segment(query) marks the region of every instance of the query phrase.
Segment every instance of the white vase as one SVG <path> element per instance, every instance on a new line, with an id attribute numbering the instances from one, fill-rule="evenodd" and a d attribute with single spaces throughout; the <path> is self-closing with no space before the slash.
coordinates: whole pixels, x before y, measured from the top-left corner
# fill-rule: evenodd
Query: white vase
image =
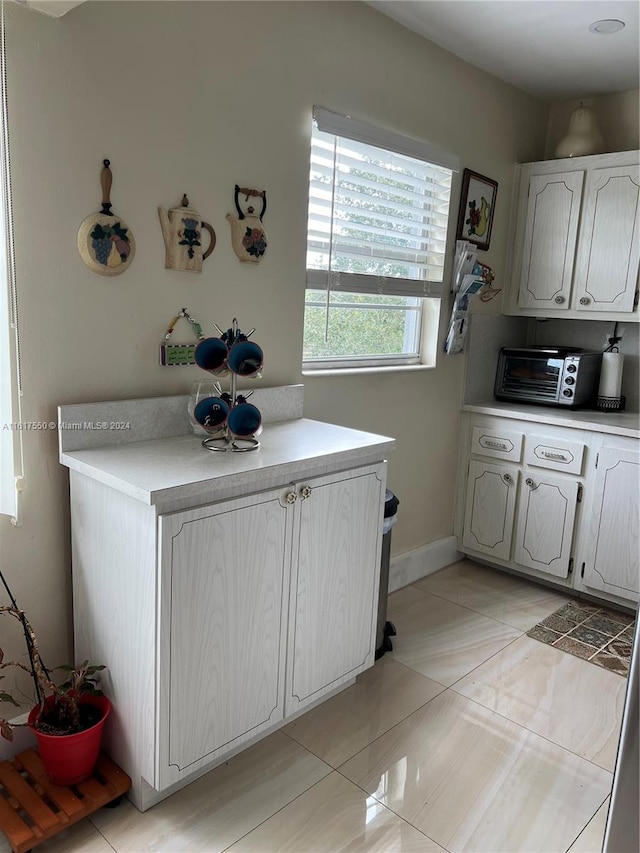
<path id="1" fill-rule="evenodd" d="M 555 152 L 556 158 L 566 158 L 603 153 L 605 149 L 603 137 L 600 131 L 595 114 L 592 110 L 582 104 L 571 113 L 569 123 L 568 132 L 558 145 Z"/>

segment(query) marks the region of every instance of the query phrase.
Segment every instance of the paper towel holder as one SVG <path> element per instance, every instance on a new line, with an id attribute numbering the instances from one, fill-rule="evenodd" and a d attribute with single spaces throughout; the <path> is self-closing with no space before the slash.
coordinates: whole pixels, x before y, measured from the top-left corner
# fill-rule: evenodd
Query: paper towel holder
<path id="1" fill-rule="evenodd" d="M 611 389 L 607 387 L 613 381 L 618 386 L 616 390 L 619 392 L 622 380 L 623 356 L 621 356 L 617 371 L 618 377 L 610 375 L 606 378 L 610 381 L 605 381 L 605 360 L 603 357 L 602 372 L 596 402 L 598 410 L 609 412 L 615 412 L 624 411 L 626 404 L 626 400 L 625 396 L 621 394 L 611 396 L 607 396 L 601 392 Z M 609 345 L 605 350 L 603 355 L 607 353 L 612 353 L 619 354 L 619 349 L 617 345 L 621 338 L 616 336 L 617 328 L 617 322 L 612 337 L 608 338 Z"/>

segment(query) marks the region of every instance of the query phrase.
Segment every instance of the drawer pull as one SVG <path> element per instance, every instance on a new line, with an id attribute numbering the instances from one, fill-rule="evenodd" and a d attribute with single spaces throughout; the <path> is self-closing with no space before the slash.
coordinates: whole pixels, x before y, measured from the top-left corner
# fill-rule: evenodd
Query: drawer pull
<path id="1" fill-rule="evenodd" d="M 310 497 L 312 491 L 311 487 L 307 486 L 305 486 L 301 489 L 300 494 L 301 498 L 304 500 Z"/>
<path id="2" fill-rule="evenodd" d="M 512 478 L 510 474 L 506 473 L 503 476 L 503 480 L 508 484 L 512 482 Z"/>
<path id="3" fill-rule="evenodd" d="M 293 504 L 297 501 L 298 497 L 296 493 L 293 490 L 286 495 L 286 500 L 289 505 Z"/>
<path id="4" fill-rule="evenodd" d="M 542 451 L 542 455 L 549 459 L 562 461 L 566 461 L 565 455 L 561 453 L 554 453 L 546 451 Z"/>
<path id="5" fill-rule="evenodd" d="M 531 488 L 536 488 L 536 485 L 533 479 L 529 478 L 528 477 L 525 481 L 526 485 L 530 487 Z"/>
<path id="6" fill-rule="evenodd" d="M 506 444 L 502 443 L 503 442 L 486 440 L 485 439 L 484 446 L 504 450 L 508 449 L 507 448 Z"/>
<path id="7" fill-rule="evenodd" d="M 565 301 L 565 297 L 560 295 L 555 298 L 556 305 L 557 304 L 563 304 Z"/>

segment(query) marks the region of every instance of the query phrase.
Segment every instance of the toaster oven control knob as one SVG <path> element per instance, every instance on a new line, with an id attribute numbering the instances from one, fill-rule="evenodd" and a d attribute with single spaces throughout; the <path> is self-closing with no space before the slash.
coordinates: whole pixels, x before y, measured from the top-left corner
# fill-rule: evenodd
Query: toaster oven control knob
<path id="1" fill-rule="evenodd" d="M 567 376 L 564 381 L 567 385 L 571 385 L 575 384 L 575 378 L 571 376 Z"/>
<path id="2" fill-rule="evenodd" d="M 565 397 L 569 397 L 573 396 L 574 391 L 569 388 L 567 388 L 563 390 L 563 394 Z"/>
<path id="3" fill-rule="evenodd" d="M 565 301 L 565 297 L 560 295 L 555 298 L 556 305 L 557 304 L 563 304 Z"/>
<path id="4" fill-rule="evenodd" d="M 572 363 L 570 363 L 566 368 L 568 373 L 575 373 L 577 368 L 576 369 L 576 365 Z"/>

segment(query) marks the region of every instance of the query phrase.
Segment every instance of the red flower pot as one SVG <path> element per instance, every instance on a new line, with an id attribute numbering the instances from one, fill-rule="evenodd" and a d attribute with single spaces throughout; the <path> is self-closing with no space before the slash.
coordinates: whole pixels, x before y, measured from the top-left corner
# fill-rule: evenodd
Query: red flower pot
<path id="1" fill-rule="evenodd" d="M 103 727 L 111 708 L 110 701 L 104 696 L 95 696 L 88 694 L 81 696 L 80 705 L 91 705 L 102 713 L 101 719 L 91 727 L 81 732 L 67 735 L 49 735 L 40 732 L 33 726 L 40 707 L 36 705 L 29 714 L 28 723 L 37 738 L 38 750 L 44 769 L 51 781 L 59 785 L 67 786 L 77 784 L 89 778 L 92 774 L 99 756 Z M 53 704 L 54 697 L 46 697 L 45 708 Z"/>

